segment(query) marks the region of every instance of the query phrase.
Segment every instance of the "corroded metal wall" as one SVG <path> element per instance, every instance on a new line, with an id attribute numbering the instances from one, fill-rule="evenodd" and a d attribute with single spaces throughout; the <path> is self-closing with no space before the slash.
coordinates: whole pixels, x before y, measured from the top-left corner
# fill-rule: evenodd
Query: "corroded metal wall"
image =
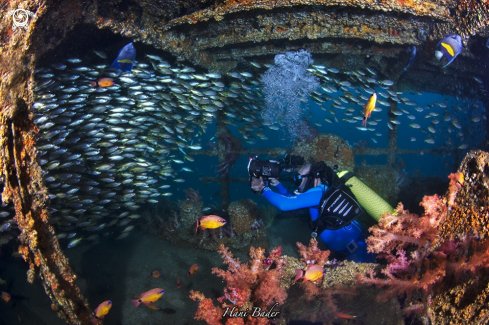
<path id="1" fill-rule="evenodd" d="M 75 11 L 67 14 L 64 21 L 51 20 L 51 29 L 49 24 L 44 25 L 44 29 L 39 29 L 38 24 L 41 19 L 50 20 L 59 8 L 45 1 L 3 2 L 1 9 L 3 19 L 0 29 L 0 65 L 1 69 L 0 92 L 1 109 L 0 114 L 0 174 L 5 186 L 1 197 L 4 203 L 13 202 L 16 213 L 15 220 L 21 232 L 19 252 L 29 265 L 27 280 L 32 283 L 36 277 L 40 277 L 46 292 L 52 301 L 52 309 L 58 312 L 60 317 L 73 324 L 88 324 L 91 312 L 79 289 L 74 282 L 76 278 L 64 256 L 49 220 L 47 191 L 42 180 L 42 172 L 37 160 L 37 152 L 35 146 L 38 130 L 32 119 L 33 90 L 34 86 L 33 74 L 36 58 L 45 51 L 55 46 L 69 29 L 70 23 L 77 15 Z M 13 9 L 25 9 L 35 14 L 25 29 L 18 28 L 14 30 L 8 15 Z M 44 45 L 34 50 L 33 40 Z M 76 8 L 76 3 L 66 2 L 67 6 L 72 5 L 71 9 Z"/>

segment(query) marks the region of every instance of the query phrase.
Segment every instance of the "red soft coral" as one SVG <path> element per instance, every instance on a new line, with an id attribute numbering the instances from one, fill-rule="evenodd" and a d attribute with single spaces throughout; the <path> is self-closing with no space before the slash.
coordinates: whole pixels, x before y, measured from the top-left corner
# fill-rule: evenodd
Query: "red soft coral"
<path id="1" fill-rule="evenodd" d="M 199 301 L 199 305 L 197 310 L 195 314 L 195 319 L 200 320 L 206 321 L 207 325 L 220 325 L 223 313 L 223 309 L 220 308 L 213 305 L 212 299 L 206 298 L 201 292 L 190 290 L 190 298 L 195 301 Z"/>
<path id="2" fill-rule="evenodd" d="M 254 300 L 268 308 L 272 306 L 276 302 L 280 304 L 284 303 L 287 297 L 287 295 L 283 288 L 279 287 L 280 281 L 280 275 L 277 269 L 273 269 L 263 273 L 260 277 L 259 284 L 255 289 L 253 293 L 254 295 Z"/>
<path id="3" fill-rule="evenodd" d="M 225 247 L 221 243 L 219 250 L 218 250 L 224 260 L 224 264 L 228 264 L 228 270 L 226 271 L 219 269 L 215 267 L 212 269 L 212 273 L 218 276 L 223 278 L 223 280 L 227 282 L 227 286 L 233 288 L 237 288 L 243 290 L 249 289 L 256 279 L 259 268 L 255 262 L 254 266 L 255 272 L 252 272 L 248 263 L 241 263 L 238 259 L 234 259 L 232 253 Z M 252 246 L 253 255 L 255 251 Z"/>
<path id="4" fill-rule="evenodd" d="M 330 254 L 330 250 L 324 251 L 320 250 L 317 246 L 318 246 L 318 241 L 313 238 L 311 238 L 309 246 L 307 247 L 301 243 L 298 242 L 296 243 L 299 249 L 299 253 L 301 257 L 300 260 L 305 262 L 308 264 L 316 264 L 322 266 L 324 266 L 327 261 Z"/>

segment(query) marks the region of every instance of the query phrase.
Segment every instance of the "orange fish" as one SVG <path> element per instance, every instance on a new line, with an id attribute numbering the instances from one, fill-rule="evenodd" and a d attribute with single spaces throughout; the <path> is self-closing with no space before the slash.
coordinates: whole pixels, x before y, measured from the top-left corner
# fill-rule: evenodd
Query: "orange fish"
<path id="1" fill-rule="evenodd" d="M 135 307 L 136 308 L 142 303 L 144 303 L 147 307 L 152 302 L 154 302 L 158 300 L 165 292 L 165 290 L 160 288 L 156 288 L 143 293 L 142 293 L 140 298 L 136 300 L 131 300 L 131 302 Z"/>
<path id="2" fill-rule="evenodd" d="M 371 116 L 371 112 L 375 109 L 375 107 L 377 96 L 375 92 L 374 92 L 368 100 L 364 108 L 364 117 L 362 123 L 363 126 L 366 127 L 367 119 L 368 118 Z"/>
<path id="3" fill-rule="evenodd" d="M 313 265 L 309 267 L 308 268 L 303 277 L 303 283 L 309 280 L 313 282 L 314 281 L 320 279 L 323 275 L 325 271 L 323 268 L 318 265 Z"/>
<path id="4" fill-rule="evenodd" d="M 95 318 L 94 316 L 91 320 L 92 323 L 97 324 L 98 320 L 99 319 L 103 319 L 105 315 L 109 312 L 112 306 L 112 301 L 108 300 L 103 302 L 95 309 Z"/>
<path id="5" fill-rule="evenodd" d="M 176 280 L 176 285 L 179 290 L 182 286 L 181 280 L 180 277 L 177 277 Z"/>
<path id="6" fill-rule="evenodd" d="M 1 296 L 2 300 L 5 300 L 3 301 L 7 303 L 11 300 L 11 296 L 8 293 L 4 292 L 2 292 Z"/>
<path id="7" fill-rule="evenodd" d="M 226 220 L 216 215 L 209 215 L 205 216 L 202 216 L 199 223 L 199 218 L 195 219 L 197 220 L 196 234 L 197 232 L 200 224 L 201 229 L 207 229 L 205 228 L 213 229 L 218 228 L 226 224 Z"/>
<path id="8" fill-rule="evenodd" d="M 155 270 L 156 271 L 151 272 L 151 276 L 154 278 L 157 278 L 161 276 L 161 273 L 159 271 Z"/>
<path id="9" fill-rule="evenodd" d="M 114 85 L 115 84 L 113 80 L 114 79 L 108 78 L 102 78 L 98 80 L 98 82 L 91 81 L 90 84 L 91 82 L 92 87 L 95 87 L 98 83 L 99 88 L 108 87 L 110 87 Z"/>
<path id="10" fill-rule="evenodd" d="M 190 275 L 194 275 L 197 271 L 199 267 L 199 265 L 197 264 L 195 264 L 191 266 L 189 272 L 187 273 L 187 277 L 190 277 Z"/>
<path id="11" fill-rule="evenodd" d="M 342 312 L 336 312 L 332 313 L 332 315 L 338 317 L 338 318 L 347 319 L 353 319 L 357 317 L 355 316 L 349 315 L 344 313 L 344 311 Z"/>

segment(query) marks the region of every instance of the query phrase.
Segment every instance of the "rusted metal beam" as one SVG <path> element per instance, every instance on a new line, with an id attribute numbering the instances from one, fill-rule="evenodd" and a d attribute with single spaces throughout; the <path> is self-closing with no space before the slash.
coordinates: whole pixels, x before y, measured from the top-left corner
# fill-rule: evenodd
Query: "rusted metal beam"
<path id="1" fill-rule="evenodd" d="M 284 155 L 291 149 L 284 148 L 280 148 L 262 149 L 256 148 L 258 149 L 244 149 L 239 151 L 239 155 L 251 155 L 254 153 L 261 155 L 265 155 L 273 157 L 282 156 L 280 155 Z M 216 156 L 217 154 L 215 150 L 203 150 L 199 151 L 196 151 L 191 154 L 195 155 L 212 156 Z"/>
<path id="2" fill-rule="evenodd" d="M 437 148 L 417 150 L 396 148 L 386 147 L 388 148 L 355 148 L 356 147 L 352 148 L 354 155 L 370 155 L 374 156 L 391 154 L 392 149 L 394 156 L 406 154 L 420 155 L 421 153 L 426 154 L 440 155 L 444 155 L 451 154 L 463 151 L 458 149 L 447 149 Z M 290 149 L 282 148 L 273 148 L 269 149 L 248 149 L 239 151 L 239 155 L 242 156 L 250 155 L 254 153 L 261 155 L 265 155 L 269 157 L 277 157 L 285 155 Z M 217 154 L 214 150 L 201 150 L 203 151 L 193 152 L 193 155 L 214 156 Z"/>
<path id="3" fill-rule="evenodd" d="M 390 147 L 386 148 L 365 148 L 367 149 L 359 148 L 353 148 L 354 155 L 371 155 L 375 156 L 382 155 L 391 155 L 395 156 L 407 154 L 419 155 L 421 154 L 444 155 L 452 154 L 454 153 L 464 151 L 457 149 L 439 149 L 435 148 L 431 149 L 413 150 L 407 149 L 402 149 L 396 148 L 392 149 Z M 394 138 L 389 138 L 389 141 L 394 141 Z"/>
<path id="4" fill-rule="evenodd" d="M 35 27 L 42 21 L 49 22 L 48 13 L 62 9 L 47 1 L 29 0 L 25 1 L 11 1 L 0 5 L 0 14 L 3 18 L 0 30 L 0 178 L 5 182 L 1 200 L 5 204 L 12 202 L 16 213 L 14 219 L 20 231 L 20 241 L 19 252 L 28 265 L 27 279 L 31 284 L 36 277 L 40 277 L 46 293 L 51 299 L 53 308 L 63 320 L 71 324 L 89 324 L 92 313 L 75 282 L 76 277 L 63 253 L 49 220 L 47 188 L 43 184 L 41 168 L 38 163 L 35 145 L 38 132 L 37 126 L 32 122 L 32 110 L 34 84 L 33 75 L 36 59 L 45 51 L 55 46 L 60 39 L 40 33 L 36 33 Z M 49 31 L 53 32 L 61 30 L 61 38 L 71 27 L 76 15 L 80 20 L 81 16 L 74 11 L 51 21 L 57 26 Z M 15 9 L 25 9 L 35 14 L 24 28 L 14 28 L 9 18 L 14 19 L 11 14 Z M 72 9 L 78 6 L 74 1 L 65 1 L 62 5 Z M 45 40 L 42 48 L 35 48 L 33 41 Z"/>
<path id="5" fill-rule="evenodd" d="M 224 115 L 221 111 L 217 114 L 216 131 L 216 136 L 218 143 L 218 149 L 215 153 L 218 157 L 219 163 L 222 164 L 226 162 L 225 158 L 226 156 L 226 144 L 224 141 L 224 137 L 218 136 L 225 133 L 231 134 L 227 128 L 224 122 Z M 221 188 L 220 194 L 221 202 L 221 206 L 226 210 L 230 203 L 229 182 L 229 172 L 221 172 L 219 179 L 219 181 Z"/>

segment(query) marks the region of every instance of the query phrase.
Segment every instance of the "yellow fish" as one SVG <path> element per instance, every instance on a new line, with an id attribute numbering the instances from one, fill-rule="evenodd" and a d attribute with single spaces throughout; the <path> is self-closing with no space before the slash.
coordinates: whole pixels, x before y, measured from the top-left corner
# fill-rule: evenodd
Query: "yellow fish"
<path id="1" fill-rule="evenodd" d="M 366 127 L 367 119 L 368 118 L 371 116 L 371 113 L 375 108 L 377 97 L 376 93 L 374 92 L 368 100 L 364 108 L 364 117 L 362 123 L 363 126 Z"/>
<path id="2" fill-rule="evenodd" d="M 303 283 L 309 280 L 310 281 L 312 282 L 322 278 L 323 275 L 325 271 L 323 268 L 318 265 L 311 265 L 306 271 L 303 277 Z"/>
<path id="3" fill-rule="evenodd" d="M 201 229 L 207 229 L 205 228 L 213 229 L 218 228 L 226 224 L 226 220 L 216 215 L 207 215 L 200 218 L 200 222 L 198 218 L 197 219 L 197 225 L 195 234 L 197 232 L 200 224 Z"/>
<path id="4" fill-rule="evenodd" d="M 165 292 L 165 290 L 160 288 L 156 288 L 143 293 L 142 293 L 140 298 L 136 300 L 131 300 L 131 302 L 135 307 L 136 308 L 142 303 L 143 303 L 147 306 L 148 306 L 153 302 L 157 301 Z"/>
<path id="5" fill-rule="evenodd" d="M 112 306 L 112 301 L 108 300 L 103 302 L 95 309 L 95 318 L 94 316 L 91 320 L 92 323 L 97 324 L 98 320 L 99 319 L 103 319 L 105 315 L 109 312 Z"/>
<path id="6" fill-rule="evenodd" d="M 458 182 L 462 185 L 464 182 L 464 177 L 463 173 L 459 172 L 458 175 Z"/>

